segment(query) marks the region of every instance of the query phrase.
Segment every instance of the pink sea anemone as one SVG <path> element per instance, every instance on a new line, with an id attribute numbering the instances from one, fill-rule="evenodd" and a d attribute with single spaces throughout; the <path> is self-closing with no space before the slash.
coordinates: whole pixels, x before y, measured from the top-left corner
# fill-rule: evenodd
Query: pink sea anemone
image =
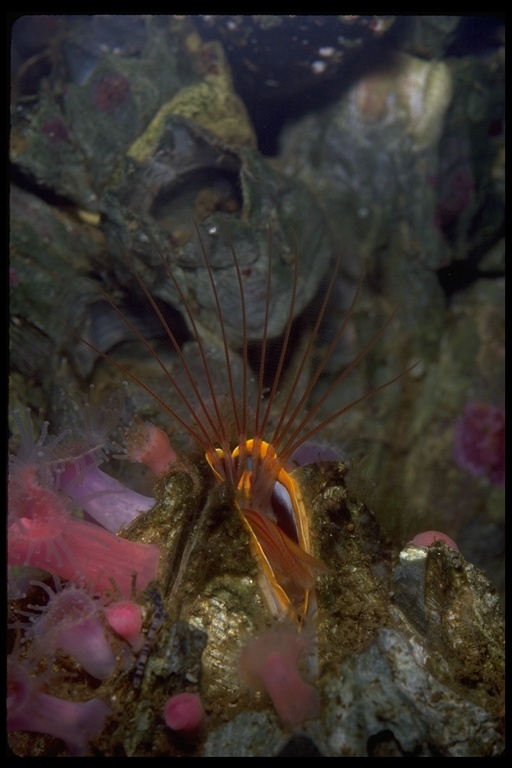
<path id="1" fill-rule="evenodd" d="M 201 731 L 205 718 L 205 710 L 201 699 L 198 693 L 185 692 L 171 697 L 164 706 L 164 719 L 168 727 L 173 731 L 184 737 L 189 738 L 196 736 Z"/>
<path id="2" fill-rule="evenodd" d="M 177 456 L 170 443 L 168 435 L 162 430 L 150 423 L 136 420 L 134 427 L 126 432 L 126 457 L 132 462 L 141 463 L 147 466 L 158 475 L 163 474 L 177 460 Z"/>
<path id="3" fill-rule="evenodd" d="M 57 737 L 65 742 L 71 756 L 80 756 L 86 754 L 89 740 L 102 730 L 107 716 L 111 711 L 109 706 L 99 698 L 93 698 L 84 702 L 72 702 L 49 695 L 41 691 L 38 679 L 31 676 L 21 661 L 11 656 L 8 661 L 7 676 L 7 732 L 21 730 L 42 733 Z"/>
<path id="4" fill-rule="evenodd" d="M 60 494 L 41 486 L 37 479 L 36 468 L 28 466 L 23 471 L 10 474 L 8 541 L 8 564 L 13 565 L 26 565 L 54 572 L 66 580 L 91 583 L 97 591 L 111 590 L 114 582 L 122 596 L 131 596 L 135 577 L 137 590 L 141 590 L 157 577 L 160 551 L 156 545 L 129 541 L 113 534 L 92 523 L 73 518 L 66 507 Z"/>
<path id="5" fill-rule="evenodd" d="M 102 113 L 107 114 L 115 113 L 128 99 L 130 92 L 130 87 L 128 79 L 122 73 L 112 73 L 105 76 L 95 84 L 93 91 L 92 98 L 93 105 Z"/>
<path id="6" fill-rule="evenodd" d="M 32 642 L 32 648 L 35 652 L 53 659 L 58 650 L 62 651 L 77 660 L 88 673 L 98 679 L 104 679 L 112 673 L 116 665 L 116 657 L 107 636 L 101 610 L 101 603 L 92 597 L 84 587 L 69 583 L 63 589 L 55 579 L 56 587 L 55 592 L 42 582 L 32 582 L 45 591 L 50 599 L 46 606 L 38 608 L 39 615 L 31 615 L 31 626 L 27 633 Z"/>
<path id="7" fill-rule="evenodd" d="M 9 473 L 8 505 L 8 557 L 11 564 L 33 565 L 37 567 L 43 567 L 53 561 L 62 562 L 72 557 L 64 539 L 64 532 L 70 517 L 70 513 L 61 497 L 52 491 L 41 486 L 37 476 L 37 466 L 29 465 L 18 471 Z M 36 562 L 45 564 L 36 566 Z"/>
<path id="8" fill-rule="evenodd" d="M 144 636 L 142 632 L 142 619 L 143 619 L 141 606 L 131 601 L 123 600 L 110 604 L 104 608 L 104 614 L 107 621 L 113 631 L 129 643 L 135 652 L 140 651 L 144 643 Z"/>
<path id="9" fill-rule="evenodd" d="M 131 523 L 142 513 L 147 511 L 153 507 L 155 503 L 154 498 L 144 496 L 128 488 L 114 478 L 104 472 L 92 463 L 88 462 L 82 471 L 78 471 L 76 465 L 71 463 L 66 464 L 59 474 L 60 489 L 79 504 L 83 510 L 110 532 L 116 533 Z"/>
<path id="10" fill-rule="evenodd" d="M 254 692 L 267 692 L 282 723 L 286 728 L 293 729 L 309 719 L 316 717 L 320 710 L 320 700 L 318 691 L 304 680 L 300 670 L 299 662 L 312 642 L 306 631 L 298 633 L 294 627 L 286 625 L 277 625 L 246 644 L 239 657 L 238 669 L 241 680 Z"/>
<path id="11" fill-rule="evenodd" d="M 98 469 L 97 462 L 103 460 L 110 447 L 108 435 L 116 417 L 109 409 L 105 415 L 103 429 L 97 425 L 98 418 L 87 402 L 81 441 L 68 441 L 68 432 L 48 439 L 48 422 L 44 424 L 40 436 L 35 438 L 30 418 L 23 420 L 18 413 L 12 413 L 19 430 L 20 447 L 16 455 L 10 457 L 8 505 L 8 564 L 30 566 L 52 572 L 69 581 L 91 584 L 98 591 L 112 590 L 114 583 L 122 596 L 131 597 L 134 583 L 137 590 L 142 590 L 157 576 L 160 552 L 156 545 L 126 540 L 93 523 L 76 518 L 71 514 L 69 498 L 59 489 L 66 480 L 68 492 L 93 508 L 101 522 L 116 530 L 153 505 L 153 499 L 141 496 L 126 488 Z"/>
<path id="12" fill-rule="evenodd" d="M 51 143 L 60 143 L 68 140 L 69 136 L 69 132 L 64 122 L 59 119 L 52 119 L 44 123 L 41 128 L 42 133 L 46 136 Z"/>

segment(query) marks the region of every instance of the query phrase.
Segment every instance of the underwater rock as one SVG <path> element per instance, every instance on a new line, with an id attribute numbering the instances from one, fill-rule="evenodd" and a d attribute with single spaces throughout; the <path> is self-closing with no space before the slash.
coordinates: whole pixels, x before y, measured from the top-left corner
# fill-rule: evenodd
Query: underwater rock
<path id="1" fill-rule="evenodd" d="M 449 66 L 445 62 L 427 61 L 396 52 L 376 62 L 370 74 L 363 74 L 337 103 L 292 125 L 283 133 L 282 152 L 287 173 L 297 172 L 315 192 L 327 212 L 336 242 L 358 250 L 363 260 L 371 255 L 373 250 L 383 245 L 382 241 L 387 222 L 397 219 L 405 205 L 404 217 L 417 236 L 422 233 L 422 241 L 416 252 L 422 263 L 433 265 L 438 257 L 422 229 L 418 216 L 421 208 L 424 223 L 434 205 L 434 195 L 425 178 L 426 166 L 433 175 L 437 166 L 437 143 L 442 132 L 447 110 L 453 97 L 453 80 Z"/>
<path id="2" fill-rule="evenodd" d="M 165 24 L 157 22 L 156 17 L 129 17 L 117 28 L 104 17 L 57 17 L 60 23 L 46 53 L 52 62 L 52 69 L 40 85 L 36 98 L 15 106 L 11 147 L 11 158 L 18 168 L 42 185 L 89 211 L 97 211 L 101 191 L 119 163 L 120 158 L 157 110 L 160 102 L 179 90 L 182 82 L 177 71 L 176 48 L 180 33 L 167 16 Z M 109 42 L 102 44 L 101 39 L 108 32 Z M 133 45 L 126 45 L 128 29 Z"/>
<path id="3" fill-rule="evenodd" d="M 333 447 L 354 453 L 371 423 L 373 436 L 361 447 L 367 479 L 382 490 L 372 506 L 384 528 L 404 542 L 419 530 L 437 528 L 453 535 L 468 558 L 488 571 L 493 582 L 502 589 L 502 529 L 505 505 L 499 490 L 483 483 L 467 482 L 454 467 L 451 449 L 454 425 L 468 400 L 483 400 L 501 408 L 504 396 L 503 366 L 504 298 L 501 285 L 504 267 L 503 149 L 504 135 L 504 47 L 497 37 L 473 54 L 470 47 L 441 61 L 431 58 L 436 49 L 453 45 L 453 19 L 418 21 L 418 29 L 432 24 L 434 36 L 424 38 L 431 51 L 425 60 L 418 57 L 418 36 L 404 37 L 403 46 L 416 56 L 388 51 L 372 62 L 372 72 L 363 72 L 337 102 L 288 126 L 282 137 L 284 169 L 299 176 L 314 190 L 325 211 L 334 240 L 345 252 L 344 268 L 357 273 L 358 264 L 364 263 L 367 277 L 351 331 L 360 347 L 368 323 L 382 312 L 397 310 L 391 343 L 383 338 L 382 349 L 372 350 L 371 372 L 404 368 L 417 359 L 416 383 L 402 389 L 398 406 L 395 389 L 382 392 L 376 414 L 373 403 L 348 415 L 344 422 L 345 445 L 335 442 L 340 437 L 327 429 L 325 436 Z M 332 409 L 339 392 L 325 404 Z M 333 367 L 344 359 L 333 355 Z M 404 505 L 415 510 L 403 515 Z M 480 525 L 483 536 L 474 535 Z"/>
<path id="4" fill-rule="evenodd" d="M 175 150 L 156 151 L 155 157 L 128 171 L 125 182 L 116 191 L 114 203 L 111 189 L 105 227 L 110 248 L 110 257 L 119 284 L 137 287 L 134 277 L 126 267 L 128 251 L 131 266 L 142 278 L 147 289 L 154 297 L 179 310 L 184 303 L 175 286 L 165 273 L 165 264 L 171 265 L 184 296 L 197 304 L 197 322 L 220 340 L 220 332 L 217 321 L 218 309 L 213 299 L 206 263 L 212 267 L 220 302 L 230 309 L 225 312 L 226 337 L 234 349 L 240 348 L 242 327 L 237 274 L 227 268 L 232 262 L 232 248 L 236 248 L 236 254 L 244 280 L 248 341 L 252 343 L 261 341 L 264 326 L 265 292 L 269 262 L 267 250 L 272 249 L 270 314 L 266 333 L 272 339 L 284 332 L 293 285 L 292 270 L 295 256 L 298 260 L 300 278 L 295 297 L 294 309 L 297 316 L 312 301 L 329 264 L 331 253 L 322 213 L 306 188 L 275 171 L 252 151 L 246 150 L 238 154 L 217 148 L 207 136 L 198 136 L 195 130 L 178 118 L 169 117 L 166 123 L 165 145 Z M 202 196 L 215 195 L 216 184 L 219 194 L 241 195 L 238 215 L 216 218 L 208 208 L 197 212 L 198 232 L 194 231 L 194 207 Z M 183 186 L 196 201 L 184 212 L 185 200 L 180 200 Z M 300 214 L 308 209 L 307 218 Z M 218 169 L 212 174 L 210 165 Z"/>
<path id="5" fill-rule="evenodd" d="M 218 39 L 224 45 L 231 66 L 236 75 L 236 88 L 243 96 L 250 99 L 250 92 L 256 89 L 260 100 L 273 96 L 277 99 L 306 91 L 313 85 L 317 87 L 337 73 L 358 52 L 371 49 L 373 43 L 381 39 L 393 26 L 396 19 L 392 16 L 362 16 L 352 15 L 322 16 L 236 15 L 232 16 L 198 15 L 193 21 L 204 40 Z"/>
<path id="6" fill-rule="evenodd" d="M 358 653 L 348 654 L 342 662 L 329 670 L 320 683 L 323 704 L 320 722 L 307 723 L 299 732 L 302 738 L 316 747 L 319 755 L 332 756 L 500 756 L 503 750 L 504 628 L 496 594 L 483 574 L 441 544 L 427 548 L 408 547 L 401 552 L 394 573 L 395 592 L 388 606 L 396 625 L 379 629 Z M 210 734 L 205 746 L 205 754 L 222 756 L 246 754 L 245 746 L 261 728 L 262 740 L 249 749 L 253 755 L 278 756 L 285 740 L 270 729 L 268 719 L 259 714 L 244 714 Z"/>
<path id="7" fill-rule="evenodd" d="M 184 471 L 176 466 L 160 483 L 157 504 L 131 524 L 124 536 L 135 541 L 153 540 L 161 547 L 163 568 L 158 585 L 150 585 L 138 599 L 144 614 L 144 645 L 128 666 L 95 685 L 94 693 L 113 709 L 103 732 L 91 741 L 90 753 L 105 756 L 279 754 L 294 736 L 301 736 L 324 756 L 366 756 L 392 747 L 397 754 L 490 756 L 501 753 L 504 673 L 503 621 L 497 595 L 483 574 L 439 541 L 427 548 L 410 546 L 397 555 L 375 521 L 373 514 L 351 489 L 346 466 L 338 463 L 324 463 L 295 470 L 293 476 L 302 491 L 311 530 L 313 553 L 325 563 L 326 571 L 317 576 L 316 593 L 318 612 L 303 631 L 313 638 L 308 685 L 316 687 L 322 705 L 317 715 L 292 730 L 284 728 L 266 696 L 245 691 L 237 667 L 241 651 L 248 641 L 275 624 L 260 588 L 259 565 L 241 515 L 225 486 L 212 487 L 197 464 Z M 186 743 L 165 725 L 163 710 L 168 697 L 188 691 L 200 694 L 206 713 L 205 731 Z M 90 680 L 82 675 L 74 682 L 83 699 L 91 697 Z M 55 695 L 65 696 L 66 682 L 53 681 Z"/>
<path id="8" fill-rule="evenodd" d="M 311 603 L 318 605 L 310 637 L 317 635 L 300 671 L 322 700 L 320 715 L 292 731 L 284 729 L 269 698 L 242 688 L 237 665 L 241 650 L 276 624 L 262 590 L 259 564 L 231 492 L 215 486 L 204 455 L 182 443 L 179 463 L 158 481 L 158 505 L 135 520 L 126 536 L 136 542 L 158 541 L 166 573 L 139 597 L 145 641 L 138 655 L 117 637 L 123 671 L 93 685 L 71 656 L 35 679 L 65 701 L 104 700 L 113 711 L 102 733 L 89 746 L 94 756 L 292 756 L 296 749 L 328 756 L 495 756 L 503 750 L 503 623 L 495 591 L 473 564 L 484 567 L 502 588 L 504 489 L 455 465 L 452 455 L 454 426 L 467 401 L 481 400 L 502 406 L 504 217 L 503 50 L 438 62 L 428 58 L 448 49 L 453 38 L 449 26 L 429 37 L 426 61 L 416 38 L 384 60 L 387 65 L 365 73 L 327 113 L 290 126 L 281 171 L 254 150 L 254 132 L 234 91 L 219 46 L 201 45 L 186 19 L 146 17 L 59 17 L 56 25 L 45 19 L 38 42 L 31 26 L 17 46 L 11 151 L 15 171 L 12 282 L 13 403 L 49 408 L 57 431 L 76 426 L 83 401 L 73 402 L 70 385 L 93 376 L 101 405 L 126 376 L 96 358 L 107 349 L 179 415 L 160 367 L 128 330 L 132 322 L 174 373 L 184 366 L 173 350 L 161 348 L 161 324 L 148 321 L 149 300 L 135 275 L 139 275 L 178 337 L 186 364 L 199 380 L 203 372 L 176 286 L 163 283 L 163 258 L 171 261 L 197 316 L 215 381 L 225 375 L 224 345 L 193 222 L 196 218 L 225 309 L 231 345 L 241 346 L 240 292 L 223 267 L 233 264 L 228 233 L 243 269 L 251 343 L 261 338 L 269 222 L 273 239 L 272 334 L 281 334 L 289 305 L 291 264 L 297 238 L 300 267 L 292 337 L 318 308 L 314 296 L 328 277 L 332 242 L 342 247 L 341 273 L 313 358 L 321 357 L 345 317 L 350 280 L 367 264 L 361 299 L 312 399 L 318 401 L 345 364 L 358 355 L 397 305 L 403 311 L 389 325 L 390 337 L 356 368 L 356 383 L 323 404 L 328 414 L 420 360 L 420 365 L 396 387 L 326 429 L 321 440 L 352 463 L 305 466 L 293 474 L 303 490 L 318 568 Z M 206 709 L 205 731 L 187 743 L 165 725 L 164 703 L 183 692 L 199 693 Z M 20 755 L 67 755 L 65 744 L 48 736 L 17 732 L 11 741 Z M 459 542 L 460 556 L 441 546 L 397 552 L 418 529 L 444 529 Z M 155 399 L 128 386 L 121 408 L 123 424 L 134 413 L 153 420 Z M 241 356 L 232 353 L 233 389 L 237 394 L 243 374 Z M 88 349 L 63 328 L 62 320 L 96 347 Z M 162 416 L 174 444 L 181 428 Z M 30 645 L 22 644 L 20 664 L 29 662 Z M 28 599 L 21 586 L 16 596 L 24 610 Z"/>
<path id="9" fill-rule="evenodd" d="M 80 36 L 91 32 L 91 28 L 101 23 L 93 16 L 89 25 L 82 17 L 68 17 L 53 43 L 52 56 L 55 60 L 50 76 L 28 107 L 23 101 L 13 104 L 13 126 L 11 140 L 11 160 L 26 177 L 90 212 L 102 213 L 102 196 L 108 187 L 114 186 L 125 156 L 129 154 L 140 160 L 150 154 L 159 137 L 163 120 L 170 113 L 215 136 L 224 147 L 255 146 L 252 129 L 243 104 L 233 90 L 230 72 L 218 43 L 201 43 L 185 18 L 180 21 L 172 17 L 126 17 L 126 24 L 140 33 L 139 44 L 132 47 L 119 45 L 98 47 L 88 57 L 87 75 L 77 76 L 67 64 L 74 52 L 83 53 L 73 42 L 76 34 L 84 47 L 91 40 Z M 181 60 L 184 56 L 188 67 Z"/>
<path id="10" fill-rule="evenodd" d="M 318 745 L 324 756 L 417 756 L 422 757 L 499 756 L 503 749 L 500 722 L 488 711 L 462 696 L 454 694 L 450 687 L 439 683 L 426 669 L 423 663 L 427 650 L 403 633 L 390 629 L 382 629 L 366 650 L 358 656 L 353 656 L 340 666 L 337 677 L 328 683 L 324 691 L 326 706 L 326 745 Z"/>
<path id="11" fill-rule="evenodd" d="M 382 507 L 377 500 L 375 512 L 388 530 L 394 530 L 404 543 L 420 530 L 435 529 L 444 531 L 456 541 L 463 555 L 470 561 L 487 572 L 491 580 L 500 591 L 504 591 L 504 542 L 503 533 L 505 521 L 504 488 L 494 484 L 488 475 L 474 476 L 454 461 L 453 446 L 458 422 L 468 401 L 484 400 L 498 410 L 504 406 L 504 306 L 504 284 L 502 279 L 481 279 L 454 297 L 446 314 L 438 359 L 429 368 L 419 387 L 413 414 L 409 420 L 410 443 L 406 453 L 399 456 L 393 448 L 382 452 L 384 477 L 381 487 L 390 502 Z M 398 523 L 392 510 L 399 509 L 406 498 L 414 498 L 414 513 Z M 400 477 L 394 476 L 388 483 L 385 478 L 399 463 Z M 492 461 L 499 462 L 499 444 L 492 448 Z M 392 441 L 394 426 L 388 431 Z M 439 478 L 443 478 L 442 488 L 439 487 Z M 480 527 L 481 534 L 474 533 Z"/>
<path id="12" fill-rule="evenodd" d="M 318 688 L 323 703 L 320 716 L 298 729 L 326 756 L 375 755 L 384 742 L 394 744 L 397 754 L 489 756 L 500 753 L 503 681 L 503 625 L 497 597 L 481 572 L 465 562 L 462 556 L 439 543 L 427 548 L 408 547 L 396 561 L 368 509 L 351 495 L 342 466 L 327 464 L 306 467 L 295 474 L 307 490 L 313 517 L 313 532 L 318 552 L 331 568 L 318 581 Z M 214 756 L 250 754 L 277 755 L 290 738 L 263 697 L 252 698 L 242 692 L 236 671 L 236 658 L 245 639 L 266 623 L 264 606 L 258 594 L 255 566 L 248 543 L 244 544 L 238 514 L 232 515 L 229 499 L 212 493 L 203 510 L 197 506 L 184 475 L 171 476 L 162 503 L 132 526 L 129 537 L 154 536 L 153 528 L 162 532 L 164 515 L 170 535 L 160 540 L 168 554 L 170 589 L 162 603 L 169 616 L 155 634 L 139 694 L 127 687 L 133 685 L 133 674 L 102 684 L 116 700 L 124 702 L 123 711 L 110 720 L 110 729 L 94 743 L 103 755 L 123 743 L 127 754 L 146 755 L 147 734 L 157 732 L 151 748 L 170 754 L 181 747 L 168 741 L 156 713 L 162 683 L 168 692 L 173 668 L 185 668 L 187 681 L 199 684 L 209 723 L 203 755 Z M 172 631 L 177 614 L 200 631 L 201 662 L 194 673 L 190 665 L 195 654 L 187 650 L 182 660 L 166 628 Z M 126 701 L 134 708 L 138 734 L 123 735 Z M 151 616 L 153 596 L 148 590 L 145 604 Z M 203 750 L 199 742 L 188 749 Z"/>
<path id="13" fill-rule="evenodd" d="M 13 186 L 10 199 L 11 230 L 10 235 L 10 267 L 11 271 L 10 306 L 11 407 L 31 407 L 36 411 L 56 399 L 56 373 L 63 368 L 63 356 L 76 343 L 65 323 L 72 325 L 72 318 L 78 307 L 88 306 L 99 298 L 99 293 L 87 276 L 94 253 L 100 252 L 103 246 L 103 239 L 99 231 L 77 218 L 70 212 L 49 204 L 40 198 Z M 52 419 L 58 429 L 62 421 Z"/>
<path id="14" fill-rule="evenodd" d="M 132 270 L 140 276 L 156 300 L 162 299 L 182 342 L 191 337 L 184 319 L 179 317 L 183 302 L 170 280 L 162 281 L 164 257 L 174 264 L 185 295 L 192 295 L 201 307 L 198 322 L 214 346 L 223 346 L 193 221 L 203 222 L 203 243 L 212 263 L 221 300 L 229 307 L 227 336 L 234 348 L 240 345 L 241 326 L 237 284 L 232 272 L 224 270 L 226 260 L 231 263 L 231 237 L 246 281 L 250 340 L 258 343 L 263 332 L 261 295 L 265 290 L 270 231 L 273 245 L 272 284 L 274 295 L 268 325 L 269 336 L 276 337 L 283 332 L 291 289 L 291 264 L 297 250 L 301 266 L 294 311 L 299 315 L 315 295 L 330 259 L 330 246 L 321 211 L 308 191 L 267 164 L 252 148 L 255 142 L 243 104 L 233 91 L 230 72 L 218 42 L 202 43 L 186 19 L 167 17 L 164 25 L 154 17 L 130 17 L 135 36 L 129 45 L 124 37 L 131 24 L 87 17 L 56 18 L 57 28 L 44 51 L 54 65 L 30 102 L 14 101 L 10 156 L 20 183 L 67 210 L 58 213 L 72 237 L 52 226 L 46 235 L 41 225 L 27 238 L 21 227 L 32 228 L 24 217 L 27 203 L 54 221 L 52 207 L 24 192 L 13 192 L 20 197 L 19 218 L 14 218 L 26 243 L 18 247 L 24 257 L 42 266 L 37 279 L 31 282 L 31 297 L 25 296 L 25 268 L 13 261 L 11 273 L 13 296 L 26 301 L 13 324 L 13 346 L 20 375 L 38 376 L 55 343 L 58 351 L 55 369 L 61 372 L 61 360 L 71 361 L 53 395 L 51 383 L 43 382 L 44 398 L 54 400 L 73 383 L 89 376 L 99 355 L 74 338 L 73 332 L 104 353 L 134 336 L 102 294 L 115 297 L 126 316 L 147 339 L 163 333 L 162 325 L 145 321 L 147 301 Z M 37 291 L 51 269 L 51 296 L 58 296 L 59 314 L 49 311 L 47 299 Z M 71 253 L 68 265 L 54 264 L 55 251 Z M 226 233 L 210 216 L 220 210 L 226 216 Z M 43 350 L 22 360 L 22 349 L 33 347 Z M 36 253 L 38 236 L 47 238 L 45 251 Z M 19 34 L 31 36 L 34 30 L 21 24 Z M 189 67 L 178 61 L 184 55 Z"/>

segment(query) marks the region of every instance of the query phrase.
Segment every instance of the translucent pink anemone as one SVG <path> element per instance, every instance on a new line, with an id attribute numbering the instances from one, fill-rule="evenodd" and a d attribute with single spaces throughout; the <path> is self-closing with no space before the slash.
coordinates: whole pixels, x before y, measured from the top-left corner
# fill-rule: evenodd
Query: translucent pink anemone
<path id="1" fill-rule="evenodd" d="M 137 419 L 132 429 L 128 430 L 126 434 L 126 458 L 133 463 L 141 463 L 147 466 L 157 475 L 161 475 L 168 470 L 170 466 L 176 462 L 177 455 L 170 443 L 168 435 L 164 431 L 150 423 Z"/>
<path id="2" fill-rule="evenodd" d="M 307 720 L 318 716 L 320 709 L 320 700 L 318 691 L 304 680 L 300 670 L 300 661 L 312 641 L 307 632 L 298 633 L 295 628 L 287 625 L 277 625 L 249 642 L 243 649 L 239 658 L 238 669 L 242 681 L 254 692 L 263 691 L 268 694 L 282 723 L 286 728 L 293 729 Z"/>
<path id="3" fill-rule="evenodd" d="M 7 680 L 7 732 L 21 730 L 48 734 L 63 740 L 71 756 L 86 755 L 90 739 L 100 733 L 111 710 L 105 702 L 97 698 L 93 698 L 85 702 L 72 702 L 41 692 L 39 681 L 28 673 L 22 662 L 10 657 L 8 661 Z"/>
<path id="4" fill-rule="evenodd" d="M 142 610 L 141 606 L 131 601 L 124 600 L 110 604 L 104 608 L 104 615 L 109 625 L 113 630 L 117 634 L 129 643 L 135 652 L 140 651 L 144 643 L 144 636 L 142 632 Z"/>
<path id="5" fill-rule="evenodd" d="M 8 541 L 8 564 L 13 565 L 28 565 L 50 571 L 69 581 L 88 582 L 98 591 L 111 590 L 114 582 L 122 596 L 131 597 L 134 582 L 138 590 L 142 590 L 157 577 L 160 551 L 156 545 L 129 541 L 113 534 L 92 523 L 73 518 L 66 507 L 63 499 L 58 493 L 40 485 L 35 466 L 29 466 L 10 474 Z"/>
<path id="6" fill-rule="evenodd" d="M 40 616 L 31 616 L 32 624 L 27 634 L 32 641 L 31 649 L 37 655 L 53 658 L 59 649 L 74 658 L 89 674 L 98 679 L 105 679 L 114 671 L 116 664 L 116 657 L 105 631 L 106 627 L 103 619 L 101 603 L 92 597 L 84 587 L 69 583 L 62 590 L 56 579 L 56 592 L 42 582 L 31 582 L 46 592 L 50 599 L 46 606 L 37 608 L 41 611 Z"/>

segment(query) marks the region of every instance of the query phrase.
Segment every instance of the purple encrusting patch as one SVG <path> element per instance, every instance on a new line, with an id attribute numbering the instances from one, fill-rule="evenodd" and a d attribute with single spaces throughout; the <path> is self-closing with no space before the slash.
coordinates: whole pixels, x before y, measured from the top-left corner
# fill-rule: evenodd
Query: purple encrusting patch
<path id="1" fill-rule="evenodd" d="M 334 449 L 327 445 L 320 444 L 313 441 L 309 441 L 299 446 L 292 456 L 292 460 L 299 466 L 304 466 L 310 463 L 332 461 L 342 461 L 341 455 Z"/>
<path id="2" fill-rule="evenodd" d="M 127 100 L 130 90 L 129 82 L 125 76 L 121 74 L 110 74 L 102 78 L 95 86 L 93 91 L 92 100 L 95 107 L 101 112 L 105 114 L 109 114 L 114 112 Z"/>
<path id="3" fill-rule="evenodd" d="M 57 143 L 67 141 L 68 137 L 68 130 L 64 122 L 59 119 L 53 119 L 44 123 L 41 128 L 42 133 L 47 136 L 51 143 Z"/>
<path id="4" fill-rule="evenodd" d="M 80 473 L 72 463 L 67 463 L 60 474 L 60 489 L 75 501 L 97 522 L 110 532 L 117 533 L 124 527 L 128 525 L 140 515 L 153 507 L 155 503 L 154 497 L 147 497 L 131 490 L 114 478 L 108 475 L 92 463 L 87 464 Z"/>
<path id="5" fill-rule="evenodd" d="M 505 485 L 505 413 L 503 409 L 484 401 L 472 401 L 467 403 L 461 416 L 455 426 L 453 445 L 453 455 L 455 463 L 460 467 L 467 470 L 473 475 L 487 477 L 494 485 Z"/>

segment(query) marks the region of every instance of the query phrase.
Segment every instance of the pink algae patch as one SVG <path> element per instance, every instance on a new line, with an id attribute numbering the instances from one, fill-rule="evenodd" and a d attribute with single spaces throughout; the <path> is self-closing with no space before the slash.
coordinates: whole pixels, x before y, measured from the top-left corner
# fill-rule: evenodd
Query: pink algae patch
<path id="1" fill-rule="evenodd" d="M 129 82 L 125 76 L 121 74 L 110 74 L 105 76 L 95 85 L 92 98 L 94 106 L 101 112 L 105 114 L 110 114 L 116 111 L 127 100 L 130 90 Z"/>
<path id="2" fill-rule="evenodd" d="M 466 405 L 462 414 L 455 426 L 453 442 L 453 455 L 455 463 L 475 476 L 486 477 L 495 485 L 504 485 L 505 479 L 505 413 L 503 409 L 485 401 L 470 401 Z"/>

